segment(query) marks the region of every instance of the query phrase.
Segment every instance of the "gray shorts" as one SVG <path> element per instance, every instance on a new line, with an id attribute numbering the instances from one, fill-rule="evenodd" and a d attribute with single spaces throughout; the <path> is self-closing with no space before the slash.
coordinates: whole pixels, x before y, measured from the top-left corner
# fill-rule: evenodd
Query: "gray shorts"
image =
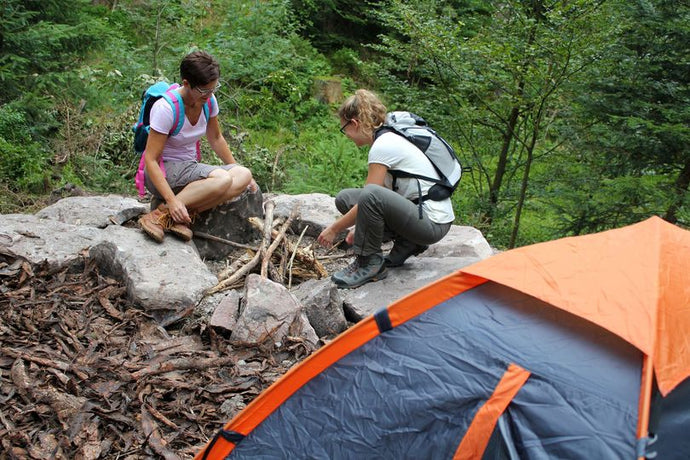
<path id="1" fill-rule="evenodd" d="M 190 161 L 164 162 L 163 166 L 167 182 L 175 194 L 179 193 L 188 183 L 207 178 L 212 171 L 219 169 L 230 170 L 238 164 L 218 165 L 209 165 L 192 160 Z M 156 189 L 145 171 L 145 185 L 148 191 L 157 197 L 162 198 L 161 194 Z"/>

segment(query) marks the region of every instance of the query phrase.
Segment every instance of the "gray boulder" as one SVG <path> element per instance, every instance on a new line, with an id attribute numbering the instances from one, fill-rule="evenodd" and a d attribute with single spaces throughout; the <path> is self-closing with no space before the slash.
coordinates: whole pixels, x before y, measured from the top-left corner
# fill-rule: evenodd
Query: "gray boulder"
<path id="1" fill-rule="evenodd" d="M 348 326 L 343 309 L 343 300 L 336 286 L 329 279 L 309 280 L 290 290 L 304 307 L 310 323 L 319 337 L 333 336 L 345 330 Z"/>
<path id="2" fill-rule="evenodd" d="M 240 312 L 232 332 L 233 339 L 247 343 L 260 344 L 270 338 L 274 343 L 283 343 L 288 336 L 303 338 L 315 348 L 318 341 L 318 337 L 309 322 L 302 306 L 296 298 L 282 285 L 255 274 L 247 275 L 245 283 L 245 294 L 240 306 Z"/>
<path id="3" fill-rule="evenodd" d="M 36 213 L 38 217 L 75 225 L 104 228 L 110 225 L 119 225 L 144 213 L 148 212 L 148 205 L 133 198 L 112 194 L 105 196 L 77 196 L 64 198 Z"/>
<path id="4" fill-rule="evenodd" d="M 200 234 L 205 234 L 231 241 L 238 243 L 246 243 L 260 237 L 260 233 L 248 221 L 248 217 L 263 217 L 263 200 L 261 190 L 254 193 L 247 193 L 241 196 L 235 201 L 221 205 L 215 208 L 202 213 L 196 218 L 192 225 L 192 229 L 195 235 L 193 240 L 202 258 L 213 260 L 223 259 L 235 249 L 233 246 L 211 239 L 201 237 Z"/>
<path id="5" fill-rule="evenodd" d="M 0 254 L 22 258 L 33 264 L 45 263 L 52 268 L 60 268 L 82 263 L 82 252 L 101 241 L 101 231 L 96 228 L 69 224 L 41 218 L 34 215 L 16 214 L 0 215 Z"/>
<path id="6" fill-rule="evenodd" d="M 191 313 L 203 296 L 205 291 L 217 284 L 217 278 L 202 261 L 192 243 L 185 243 L 172 237 L 166 238 L 163 244 L 156 243 L 139 231 L 118 226 L 110 226 L 103 230 L 102 241 L 90 247 L 89 254 L 105 272 L 123 281 L 127 288 L 129 298 L 149 312 L 163 325 L 167 325 Z"/>

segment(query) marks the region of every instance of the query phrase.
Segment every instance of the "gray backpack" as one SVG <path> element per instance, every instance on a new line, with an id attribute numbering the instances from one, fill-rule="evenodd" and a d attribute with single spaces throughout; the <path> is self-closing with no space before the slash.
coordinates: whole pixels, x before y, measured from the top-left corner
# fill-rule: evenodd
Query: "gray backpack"
<path id="1" fill-rule="evenodd" d="M 424 119 L 412 113 L 404 111 L 396 111 L 387 113 L 384 124 L 375 131 L 374 139 L 386 132 L 393 132 L 404 137 L 416 146 L 427 156 L 439 175 L 440 179 L 436 179 L 399 170 L 391 170 L 387 171 L 393 176 L 393 189 L 395 189 L 396 179 L 400 177 L 420 179 L 434 183 L 426 195 L 422 196 L 419 202 L 427 200 L 441 201 L 451 196 L 459 183 L 462 173 L 462 167 L 452 147 L 428 125 Z"/>

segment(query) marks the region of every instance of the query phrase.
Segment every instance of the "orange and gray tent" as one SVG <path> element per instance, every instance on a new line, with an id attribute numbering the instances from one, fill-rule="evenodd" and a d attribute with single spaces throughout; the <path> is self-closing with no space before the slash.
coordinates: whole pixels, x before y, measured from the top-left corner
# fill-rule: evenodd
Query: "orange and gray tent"
<path id="1" fill-rule="evenodd" d="M 472 459 L 631 458 L 690 459 L 690 233 L 655 217 L 630 226 L 589 235 L 566 238 L 507 251 L 464 268 L 405 297 L 356 324 L 279 379 L 218 432 L 196 459 L 221 459 Z"/>

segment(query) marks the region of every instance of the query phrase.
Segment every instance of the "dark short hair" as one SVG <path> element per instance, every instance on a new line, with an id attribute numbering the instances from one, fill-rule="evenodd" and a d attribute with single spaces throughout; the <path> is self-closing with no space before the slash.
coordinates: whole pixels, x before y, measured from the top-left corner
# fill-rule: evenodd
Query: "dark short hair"
<path id="1" fill-rule="evenodd" d="M 185 56 L 180 65 L 180 73 L 181 79 L 188 81 L 192 87 L 202 86 L 220 78 L 220 67 L 217 61 L 209 54 L 203 51 L 195 51 Z"/>

